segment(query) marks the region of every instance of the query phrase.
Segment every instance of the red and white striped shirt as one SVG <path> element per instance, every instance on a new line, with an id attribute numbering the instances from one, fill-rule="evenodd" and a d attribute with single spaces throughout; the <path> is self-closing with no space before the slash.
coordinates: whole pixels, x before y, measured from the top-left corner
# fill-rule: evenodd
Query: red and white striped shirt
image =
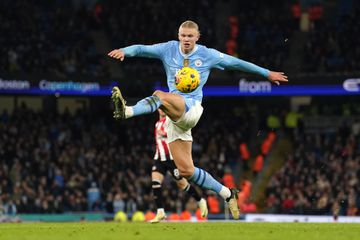
<path id="1" fill-rule="evenodd" d="M 166 117 L 163 117 L 156 122 L 155 127 L 155 134 L 156 148 L 156 152 L 154 158 L 156 160 L 160 159 L 161 161 L 165 161 L 169 159 L 172 160 L 173 160 L 173 158 L 170 152 L 169 147 L 166 140 L 167 140 L 167 134 L 165 130 L 165 125 Z"/>

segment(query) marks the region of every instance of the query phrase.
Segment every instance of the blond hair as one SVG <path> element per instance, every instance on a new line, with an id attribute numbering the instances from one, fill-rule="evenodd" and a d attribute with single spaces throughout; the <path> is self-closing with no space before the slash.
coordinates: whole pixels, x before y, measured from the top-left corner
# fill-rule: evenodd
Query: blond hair
<path id="1" fill-rule="evenodd" d="M 196 29 L 199 34 L 200 34 L 200 33 L 199 29 L 198 24 L 193 21 L 189 20 L 188 20 L 184 22 L 180 25 L 179 29 L 182 28 L 192 28 Z"/>

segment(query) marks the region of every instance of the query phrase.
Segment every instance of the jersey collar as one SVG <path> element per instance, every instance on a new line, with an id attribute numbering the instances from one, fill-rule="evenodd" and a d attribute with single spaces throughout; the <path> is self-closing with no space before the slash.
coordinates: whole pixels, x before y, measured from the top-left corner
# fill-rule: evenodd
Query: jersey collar
<path id="1" fill-rule="evenodd" d="M 197 51 L 198 47 L 196 44 L 194 48 L 190 53 L 187 54 L 184 54 L 181 49 L 180 42 L 179 45 L 179 51 L 180 53 L 185 59 L 189 57 Z"/>

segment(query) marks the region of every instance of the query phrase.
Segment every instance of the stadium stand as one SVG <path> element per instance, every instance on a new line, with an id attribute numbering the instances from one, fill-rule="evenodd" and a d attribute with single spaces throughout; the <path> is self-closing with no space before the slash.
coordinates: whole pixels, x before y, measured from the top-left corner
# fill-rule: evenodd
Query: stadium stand
<path id="1" fill-rule="evenodd" d="M 332 15 L 314 22 L 311 26 L 309 39 L 304 48 L 305 53 L 302 60 L 303 67 L 302 71 L 309 72 L 319 72 L 323 73 L 334 72 L 343 72 L 347 73 L 357 71 L 359 71 L 360 67 L 359 62 L 360 51 L 359 47 L 356 43 L 356 38 L 352 37 L 359 35 L 359 30 L 360 26 L 357 17 L 360 13 L 360 5 L 358 1 L 339 1 Z M 355 46 L 350 48 L 346 46 Z"/>
<path id="2" fill-rule="evenodd" d="M 281 169 L 273 176 L 268 184 L 266 191 L 267 199 L 267 205 L 266 212 L 271 213 L 301 214 L 324 215 L 359 215 L 360 199 L 360 190 L 358 185 L 358 181 L 360 172 L 360 147 L 359 120 L 354 118 L 345 121 L 337 128 L 328 128 L 321 131 L 312 129 L 304 129 L 295 131 L 294 142 L 294 153 L 289 155 Z M 344 118 L 349 112 L 346 110 L 350 109 L 350 116 L 359 116 L 359 112 L 355 103 L 350 104 L 326 106 L 311 107 L 316 111 L 307 109 L 308 114 L 305 118 L 310 115 L 321 116 L 329 118 L 343 114 Z M 336 209 L 332 206 L 338 206 Z"/>
<path id="3" fill-rule="evenodd" d="M 11 213 L 10 207 L 15 205 L 17 213 L 55 213 L 85 211 L 125 212 L 129 214 L 137 210 L 153 210 L 150 181 L 150 175 L 154 150 L 154 142 L 152 129 L 155 122 L 154 116 L 146 116 L 142 119 L 135 119 L 121 123 L 114 122 L 109 114 L 95 115 L 89 112 L 79 111 L 73 115 L 68 112 L 61 114 L 36 112 L 24 105 L 11 113 L 3 112 L 0 119 L 0 157 L 1 161 L 0 176 L 0 202 L 6 213 Z M 237 119 L 229 120 L 225 125 L 219 120 L 215 120 L 218 112 L 207 112 L 205 117 L 214 120 L 201 122 L 202 128 L 193 136 L 199 140 L 194 148 L 200 164 L 204 166 L 221 179 L 224 175 L 224 169 L 230 169 L 231 165 L 238 161 L 237 149 L 238 139 L 234 134 L 240 135 L 241 131 L 225 127 L 234 125 Z M 177 212 L 185 211 L 188 200 L 183 193 L 179 192 L 173 180 L 167 178 L 165 182 L 164 197 L 167 209 Z M 229 114 L 227 109 L 222 111 L 224 115 Z M 244 122 L 248 122 L 246 116 L 242 116 Z M 225 146 L 234 146 L 233 150 Z"/>
<path id="4" fill-rule="evenodd" d="M 341 76 L 356 75 L 360 69 L 359 22 L 360 1 L 338 0 L 330 8 L 325 1 L 260 1 L 212 1 L 208 0 L 192 1 L 127 1 L 63 0 L 51 1 L 1 0 L 0 5 L 0 80 L 8 75 L 19 79 L 33 75 L 49 78 L 53 77 L 76 81 L 86 79 L 108 82 L 115 74 L 105 53 L 99 50 L 99 41 L 106 50 L 138 43 L 150 44 L 176 39 L 178 24 L 189 18 L 199 23 L 202 39 L 198 42 L 269 68 L 285 71 L 289 61 L 296 63 L 293 74 Z M 21 213 L 106 212 L 110 213 L 154 210 L 151 193 L 150 174 L 154 150 L 153 127 L 155 116 L 147 116 L 116 124 L 111 117 L 111 108 L 104 107 L 102 114 L 86 109 L 74 113 L 43 110 L 37 111 L 28 106 L 17 104 L 13 112 L 3 112 L 0 116 L 0 212 L 10 215 Z M 360 158 L 360 122 L 356 117 L 340 126 L 325 128 L 326 121 L 335 116 L 337 122 L 360 114 L 358 99 L 352 99 L 350 104 L 327 101 L 312 105 L 298 112 L 259 101 L 259 106 L 249 105 L 250 100 L 229 98 L 224 100 L 205 99 L 206 110 L 194 133 L 193 156 L 198 166 L 204 168 L 228 185 L 242 187 L 239 202 L 245 212 L 263 211 L 252 203 L 252 191 L 259 187 L 255 184 L 267 167 L 267 159 L 278 140 L 286 136 L 295 149 L 285 160 L 284 164 L 266 185 L 266 212 L 283 214 L 360 215 Z M 127 76 L 143 81 L 164 78 L 160 62 L 143 59 L 128 59 L 115 67 L 122 70 L 118 82 L 124 83 Z M 165 207 L 177 218 L 184 212 L 184 218 L 196 211 L 196 203 L 179 192 L 174 182 L 168 177 L 164 184 Z M 210 213 L 223 213 L 223 201 L 206 191 Z M 310 14 L 307 32 L 300 28 L 305 2 L 315 3 L 308 7 Z M 145 84 L 136 83 L 129 95 L 139 97 Z M 270 130 L 277 133 L 270 145 L 262 144 Z M 260 162 L 254 172 L 252 168 L 257 156 Z M 215 74 L 222 79 L 232 75 L 228 73 Z M 101 32 L 102 39 L 95 38 L 93 32 Z M 279 100 L 287 105 L 289 99 Z"/>
<path id="5" fill-rule="evenodd" d="M 2 23 L 0 27 L 0 32 L 7 35 L 0 39 L 1 48 L 0 69 L 1 73 L 20 74 L 37 74 L 43 76 L 52 76 L 64 78 L 78 76 L 91 76 L 95 78 L 105 77 L 109 74 L 105 64 L 103 62 L 105 58 L 98 53 L 90 33 L 94 26 L 95 19 L 92 12 L 83 7 L 76 8 L 68 1 L 56 1 L 55 3 L 46 1 L 37 1 L 33 3 L 24 0 L 14 1 L 5 0 L 0 2 L 0 19 Z"/>

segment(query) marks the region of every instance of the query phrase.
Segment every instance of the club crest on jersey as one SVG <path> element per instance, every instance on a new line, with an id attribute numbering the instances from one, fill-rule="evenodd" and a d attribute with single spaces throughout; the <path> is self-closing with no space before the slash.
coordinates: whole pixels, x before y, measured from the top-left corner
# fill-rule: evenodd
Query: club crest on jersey
<path id="1" fill-rule="evenodd" d="M 199 59 L 198 58 L 195 62 L 195 66 L 200 67 L 202 65 L 202 61 Z"/>

